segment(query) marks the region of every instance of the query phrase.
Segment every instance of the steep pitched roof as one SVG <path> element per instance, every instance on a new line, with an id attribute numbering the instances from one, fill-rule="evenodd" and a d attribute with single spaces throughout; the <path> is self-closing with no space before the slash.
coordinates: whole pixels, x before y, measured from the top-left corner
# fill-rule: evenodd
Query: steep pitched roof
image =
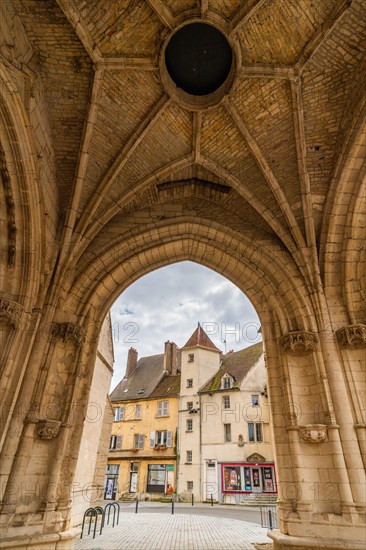
<path id="1" fill-rule="evenodd" d="M 209 391 L 216 391 L 220 389 L 221 379 L 226 373 L 230 374 L 235 380 L 235 386 L 239 387 L 242 381 L 263 353 L 263 345 L 261 341 L 259 343 L 244 349 L 237 352 L 231 352 L 224 355 L 220 369 L 200 390 L 200 392 L 205 393 Z"/>
<path id="2" fill-rule="evenodd" d="M 198 322 L 198 326 L 182 349 L 194 347 L 198 346 L 213 350 L 219 352 L 221 352 L 210 339 L 199 323 Z"/>
<path id="3" fill-rule="evenodd" d="M 153 356 L 143 357 L 138 360 L 137 365 L 131 376 L 128 378 L 123 378 L 122 380 L 111 393 L 110 397 L 112 402 L 121 401 L 127 401 L 133 399 L 140 399 L 148 397 L 155 389 L 159 383 L 163 375 L 163 366 L 164 354 L 159 354 Z M 138 392 L 143 389 L 146 390 L 142 393 Z"/>
<path id="4" fill-rule="evenodd" d="M 180 375 L 165 375 L 163 379 L 159 383 L 154 390 L 150 395 L 150 397 L 165 397 L 178 396 L 180 389 Z"/>

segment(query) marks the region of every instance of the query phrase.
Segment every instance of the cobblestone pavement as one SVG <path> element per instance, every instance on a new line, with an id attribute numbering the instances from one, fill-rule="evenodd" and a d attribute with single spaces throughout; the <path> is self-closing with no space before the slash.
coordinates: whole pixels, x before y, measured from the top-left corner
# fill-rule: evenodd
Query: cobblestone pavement
<path id="1" fill-rule="evenodd" d="M 92 539 L 92 535 L 84 535 L 82 539 L 77 540 L 74 550 L 229 550 L 254 550 L 254 543 L 266 543 L 271 542 L 266 535 L 267 530 L 255 524 L 237 520 L 199 515 L 195 515 L 148 513 L 140 513 L 136 515 L 128 514 L 120 518 L 119 525 L 114 527 L 108 526 L 104 529 L 102 535 Z"/>

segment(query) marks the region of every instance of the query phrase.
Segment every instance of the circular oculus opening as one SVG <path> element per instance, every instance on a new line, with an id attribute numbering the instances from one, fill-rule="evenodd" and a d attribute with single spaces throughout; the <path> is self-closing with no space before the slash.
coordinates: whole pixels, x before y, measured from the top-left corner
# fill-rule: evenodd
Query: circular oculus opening
<path id="1" fill-rule="evenodd" d="M 196 22 L 186 25 L 178 30 L 170 39 L 165 50 L 165 64 L 169 75 L 178 88 L 193 96 L 206 96 L 213 93 L 223 85 L 231 72 L 233 57 L 232 49 L 224 35 L 216 28 L 208 24 Z"/>

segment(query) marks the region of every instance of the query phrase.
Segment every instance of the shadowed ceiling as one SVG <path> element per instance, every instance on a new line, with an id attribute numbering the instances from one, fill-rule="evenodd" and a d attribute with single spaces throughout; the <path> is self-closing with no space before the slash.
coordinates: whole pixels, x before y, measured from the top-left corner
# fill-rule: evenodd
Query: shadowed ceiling
<path id="1" fill-rule="evenodd" d="M 72 235 L 74 257 L 79 257 L 86 248 L 100 250 L 117 233 L 122 234 L 147 219 L 158 219 L 156 212 L 165 202 L 178 203 L 191 215 L 214 220 L 240 231 L 250 226 L 292 252 L 316 245 L 321 227 L 324 205 L 331 186 L 340 152 L 357 121 L 355 115 L 364 109 L 366 84 L 365 73 L 366 13 L 364 0 L 201 0 L 14 0 L 13 4 L 37 57 L 47 103 L 55 156 L 59 214 Z M 160 67 L 161 49 L 175 29 L 192 20 L 207 22 L 219 28 L 231 43 L 235 56 L 235 74 L 231 88 L 217 104 L 205 109 L 189 109 L 162 85 Z"/>

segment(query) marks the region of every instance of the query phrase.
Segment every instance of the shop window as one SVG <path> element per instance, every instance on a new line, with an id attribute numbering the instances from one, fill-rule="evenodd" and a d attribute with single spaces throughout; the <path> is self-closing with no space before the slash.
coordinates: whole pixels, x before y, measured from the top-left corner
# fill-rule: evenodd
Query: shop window
<path id="1" fill-rule="evenodd" d="M 122 436 L 118 435 L 114 435 L 110 437 L 109 451 L 110 450 L 118 450 L 122 449 Z"/>
<path id="2" fill-rule="evenodd" d="M 157 416 L 159 417 L 164 416 L 168 416 L 168 408 L 169 402 L 167 401 L 159 401 L 157 405 Z"/>
<path id="3" fill-rule="evenodd" d="M 186 422 L 186 430 L 190 432 L 193 431 L 193 420 L 189 419 Z"/>
<path id="4" fill-rule="evenodd" d="M 251 401 L 253 406 L 259 406 L 259 395 L 252 395 L 251 397 Z"/>
<path id="5" fill-rule="evenodd" d="M 114 421 L 119 421 L 124 420 L 124 414 L 125 410 L 124 407 L 115 407 L 114 410 Z"/>
<path id="6" fill-rule="evenodd" d="M 241 483 L 241 468 L 236 466 L 225 466 L 223 470 L 224 490 L 227 491 L 241 491 L 242 488 Z"/>
<path id="7" fill-rule="evenodd" d="M 166 465 L 153 464 L 148 466 L 148 475 L 147 488 L 147 492 L 158 493 L 165 493 L 166 477 Z"/>
<path id="8" fill-rule="evenodd" d="M 188 464 L 192 464 L 193 455 L 191 450 L 187 450 L 189 451 L 186 451 L 186 463 Z"/>
<path id="9" fill-rule="evenodd" d="M 231 424 L 224 424 L 224 441 L 227 442 L 231 442 Z"/>
<path id="10" fill-rule="evenodd" d="M 133 448 L 137 449 L 141 449 L 140 450 L 144 448 L 144 444 L 145 438 L 144 434 L 134 434 L 134 441 Z"/>
<path id="11" fill-rule="evenodd" d="M 228 464 L 222 465 L 223 492 L 259 492 L 276 493 L 275 473 L 273 464 L 262 465 L 246 463 L 241 465 L 236 463 L 232 465 Z"/>
<path id="12" fill-rule="evenodd" d="M 226 409 L 230 409 L 230 396 L 224 396 L 223 399 L 223 408 Z"/>

